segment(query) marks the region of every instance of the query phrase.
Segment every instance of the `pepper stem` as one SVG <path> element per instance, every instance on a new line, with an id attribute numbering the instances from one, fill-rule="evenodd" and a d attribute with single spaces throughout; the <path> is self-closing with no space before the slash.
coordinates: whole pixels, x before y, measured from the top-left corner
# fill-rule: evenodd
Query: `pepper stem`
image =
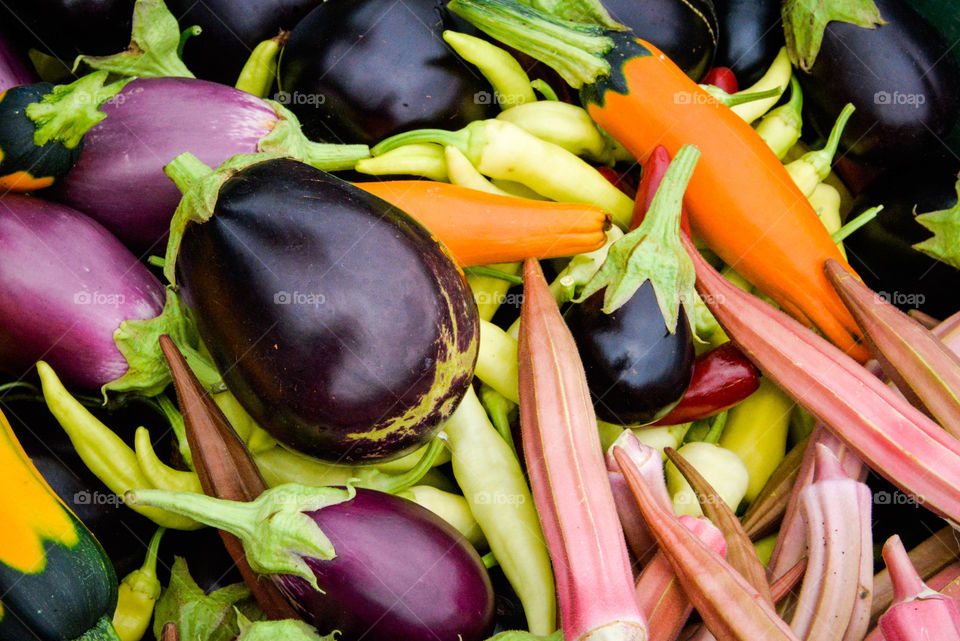
<path id="1" fill-rule="evenodd" d="M 261 574 L 289 574 L 301 577 L 319 591 L 316 578 L 304 558 L 327 560 L 335 557 L 335 549 L 309 513 L 353 499 L 356 491 L 352 488 L 317 488 L 290 483 L 267 490 L 252 502 L 230 501 L 188 492 L 171 492 L 160 490 L 133 490 L 126 493 L 125 500 L 130 506 L 143 505 L 161 507 L 175 513 L 192 517 L 197 521 L 230 533 L 241 539 L 247 559 L 252 569 Z"/>
<path id="2" fill-rule="evenodd" d="M 404 490 L 418 483 L 434 466 L 445 446 L 445 436 L 442 432 L 430 441 L 424 453 L 415 465 L 386 484 L 382 491 L 395 494 Z"/>
<path id="3" fill-rule="evenodd" d="M 825 146 L 821 149 L 804 154 L 801 159 L 812 166 L 821 180 L 825 179 L 830 172 L 845 126 L 856 109 L 853 104 L 849 103 L 842 110 L 831 131 Z"/>
<path id="4" fill-rule="evenodd" d="M 278 102 L 267 100 L 277 113 L 278 120 L 272 131 L 258 142 L 258 151 L 288 156 L 324 171 L 353 170 L 358 160 L 370 157 L 370 151 L 367 145 L 359 144 L 334 144 L 320 143 L 309 140 L 303 132 L 298 119 L 293 113 Z"/>
<path id="5" fill-rule="evenodd" d="M 883 209 L 883 205 L 878 205 L 865 211 L 846 223 L 839 229 L 830 235 L 835 243 L 839 243 L 843 241 L 850 235 L 873 220 Z"/>
<path id="6" fill-rule="evenodd" d="M 607 28 L 594 24 L 584 24 L 560 19 L 542 11 L 508 0 L 452 0 L 447 4 L 450 10 L 500 42 L 531 56 L 553 68 L 574 88 L 596 81 L 598 77 L 610 75 L 611 65 L 603 56 L 614 47 L 614 40 L 609 37 Z"/>
<path id="7" fill-rule="evenodd" d="M 374 146 L 371 150 L 372 156 L 378 156 L 398 148 L 412 144 L 436 143 L 445 146 L 452 146 L 458 149 L 468 157 L 472 164 L 476 165 L 478 160 L 471 152 L 472 135 L 477 128 L 475 125 L 484 121 L 478 121 L 458 131 L 453 131 L 438 129 L 423 129 L 406 132 L 389 137 Z"/>
<path id="8" fill-rule="evenodd" d="M 643 283 L 650 280 L 667 329 L 671 334 L 676 331 L 681 304 L 692 307 L 695 298 L 694 285 L 696 278 L 693 264 L 683 245 L 680 235 L 680 218 L 683 195 L 700 155 L 696 147 L 685 145 L 677 154 L 668 169 L 641 224 L 613 245 L 600 269 L 587 284 L 576 302 L 581 302 L 594 293 L 605 287 L 603 311 L 610 314 L 625 304 Z"/>
<path id="9" fill-rule="evenodd" d="M 105 118 L 106 114 L 99 110 L 99 106 L 119 93 L 129 80 L 125 79 L 104 86 L 108 76 L 106 70 L 89 74 L 68 85 L 56 86 L 38 102 L 26 106 L 26 114 L 36 125 L 34 136 L 34 145 L 41 146 L 51 141 L 59 141 L 69 149 L 75 148 L 81 141 L 85 133 Z"/>
<path id="10" fill-rule="evenodd" d="M 700 85 L 701 88 L 725 106 L 729 108 L 738 105 L 774 97 L 779 96 L 782 91 L 780 87 L 774 87 L 766 90 L 753 92 L 738 92 L 731 95 L 718 87 L 711 85 Z"/>

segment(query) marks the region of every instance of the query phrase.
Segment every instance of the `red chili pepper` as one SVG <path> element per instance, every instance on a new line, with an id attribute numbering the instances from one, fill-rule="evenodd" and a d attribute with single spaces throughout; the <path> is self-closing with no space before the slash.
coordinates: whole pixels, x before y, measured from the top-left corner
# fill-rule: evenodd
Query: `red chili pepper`
<path id="1" fill-rule="evenodd" d="M 759 371 L 736 346 L 728 342 L 701 355 L 696 359 L 690 384 L 686 392 L 677 406 L 654 425 L 671 425 L 689 422 L 715 415 L 745 399 L 759 388 L 760 375 Z"/>
<path id="2" fill-rule="evenodd" d="M 630 226 L 631 231 L 639 226 L 651 204 L 655 194 L 666 172 L 671 160 L 670 154 L 664 146 L 660 145 L 655 148 L 643 166 L 641 180 L 636 193 L 634 211 Z M 681 228 L 688 236 L 691 232 L 686 207 L 681 210 Z"/>
<path id="3" fill-rule="evenodd" d="M 635 198 L 636 192 L 632 186 L 631 182 L 626 174 L 621 174 L 611 168 L 603 166 L 599 166 L 595 168 L 605 179 L 625 194 L 631 198 Z"/>
<path id="4" fill-rule="evenodd" d="M 715 86 L 728 94 L 736 93 L 739 89 L 738 81 L 733 71 L 726 67 L 712 67 L 702 79 L 702 84 Z"/>

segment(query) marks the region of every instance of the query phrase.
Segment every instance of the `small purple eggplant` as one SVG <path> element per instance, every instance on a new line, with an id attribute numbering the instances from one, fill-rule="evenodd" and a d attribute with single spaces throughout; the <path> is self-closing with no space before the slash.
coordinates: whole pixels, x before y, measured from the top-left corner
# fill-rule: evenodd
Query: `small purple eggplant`
<path id="1" fill-rule="evenodd" d="M 127 504 L 150 505 L 164 508 L 234 534 L 242 540 L 249 565 L 258 573 L 270 576 L 299 612 L 323 634 L 339 629 L 342 641 L 476 641 L 486 638 L 492 620 L 494 600 L 489 577 L 475 549 L 451 526 L 421 506 L 393 495 L 365 489 L 317 488 L 289 484 L 272 488 L 250 503 L 226 501 L 192 493 L 137 490 L 126 493 Z"/>
<path id="2" fill-rule="evenodd" d="M 185 345 L 188 332 L 174 296 L 165 301 L 164 287 L 134 255 L 99 224 L 74 209 L 32 197 L 8 194 L 0 200 L 0 370 L 22 377 L 41 358 L 50 363 L 68 385 L 87 390 L 122 391 L 142 390 L 147 394 L 159 392 L 169 381 L 169 372 L 156 344 L 156 334 L 172 330 Z"/>
<path id="3" fill-rule="evenodd" d="M 53 198 L 92 216 L 132 249 L 162 251 L 173 214 L 180 200 L 179 189 L 163 174 L 163 167 L 181 153 L 188 151 L 210 166 L 217 166 L 234 155 L 263 151 L 285 154 L 325 170 L 351 169 L 356 161 L 369 155 L 365 145 L 328 145 L 310 142 L 302 134 L 295 116 L 281 105 L 223 85 L 196 79 L 163 77 L 138 79 L 131 82 L 101 110 L 108 116 L 85 135 L 83 152 L 70 174 L 54 188 Z"/>

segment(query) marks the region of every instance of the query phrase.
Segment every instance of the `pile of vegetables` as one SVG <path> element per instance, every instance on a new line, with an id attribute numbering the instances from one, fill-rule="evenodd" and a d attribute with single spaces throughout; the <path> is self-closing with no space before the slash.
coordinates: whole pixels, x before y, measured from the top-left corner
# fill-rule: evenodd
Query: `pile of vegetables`
<path id="1" fill-rule="evenodd" d="M 529 0 L 211 2 L 12 0 L 0 9 L 0 471 L 0 641 L 235 640 L 622 641 L 883 641 L 960 640 L 960 391 L 960 57 L 955 14 L 942 3 L 923 0 L 580 0 L 560 3 Z"/>

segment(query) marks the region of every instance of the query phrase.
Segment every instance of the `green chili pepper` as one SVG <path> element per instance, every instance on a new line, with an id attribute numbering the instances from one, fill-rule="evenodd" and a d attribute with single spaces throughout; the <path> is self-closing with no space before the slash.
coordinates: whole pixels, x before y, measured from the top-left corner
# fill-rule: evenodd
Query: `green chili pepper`
<path id="1" fill-rule="evenodd" d="M 443 38 L 460 57 L 476 66 L 483 76 L 487 79 L 494 91 L 494 99 L 504 108 L 536 101 L 536 97 L 527 74 L 513 56 L 505 50 L 485 40 L 465 34 L 449 30 L 443 32 Z"/>
<path id="2" fill-rule="evenodd" d="M 528 628 L 532 633 L 544 635 L 552 633 L 556 626 L 555 581 L 537 513 L 521 467 L 507 444 L 490 423 L 476 394 L 470 387 L 460 405 L 444 426 L 452 451 L 453 472 L 474 515 L 505 575 L 519 597 L 527 617 Z"/>
<path id="3" fill-rule="evenodd" d="M 594 204 L 606 210 L 617 225 L 625 229 L 629 226 L 633 210 L 632 200 L 606 180 L 599 172 L 577 156 L 557 145 L 540 139 L 511 123 L 500 120 L 474 121 L 460 131 L 427 129 L 399 134 L 386 139 L 373 148 L 374 160 L 382 159 L 383 155 L 412 144 L 438 143 L 457 147 L 483 175 L 518 182 L 542 195 L 557 201 Z"/>
<path id="4" fill-rule="evenodd" d="M 272 88 L 277 75 L 277 62 L 283 43 L 286 39 L 286 34 L 282 34 L 273 38 L 263 41 L 256 46 L 242 69 L 235 86 L 238 89 L 245 91 L 261 98 L 268 97 Z"/>
<path id="5" fill-rule="evenodd" d="M 500 113 L 497 118 L 514 124 L 537 137 L 557 145 L 578 156 L 582 156 L 599 163 L 612 164 L 614 160 L 608 138 L 602 134 L 590 116 L 582 107 L 558 101 L 538 101 L 515 106 Z"/>
<path id="6" fill-rule="evenodd" d="M 763 378 L 757 391 L 729 411 L 726 425 L 718 442 L 720 446 L 737 454 L 748 470 L 749 482 L 744 498 L 750 503 L 754 500 L 785 455 L 791 413 L 795 403 L 770 380 Z"/>
<path id="7" fill-rule="evenodd" d="M 790 82 L 790 98 L 787 103 L 769 112 L 756 127 L 756 131 L 780 159 L 784 158 L 789 150 L 797 143 L 802 132 L 802 117 L 803 97 L 799 82 L 796 77 L 792 76 Z"/>
<path id="8" fill-rule="evenodd" d="M 854 106 L 848 103 L 842 111 L 829 135 L 827 142 L 822 149 L 808 152 L 799 158 L 787 164 L 785 168 L 804 195 L 809 197 L 820 182 L 824 180 L 830 173 L 833 160 L 846 124 L 855 110 Z"/>
<path id="9" fill-rule="evenodd" d="M 509 415 L 517 405 L 505 397 L 487 384 L 483 383 L 480 387 L 479 398 L 491 422 L 516 455 L 516 447 L 512 433 Z"/>
<path id="10" fill-rule="evenodd" d="M 203 493 L 199 478 L 195 472 L 180 471 L 172 468 L 163 463 L 155 453 L 148 429 L 142 426 L 137 428 L 135 436 L 135 452 L 137 460 L 143 473 L 153 488 L 159 488 L 180 491 L 188 491 Z"/>
<path id="11" fill-rule="evenodd" d="M 37 364 L 45 401 L 50 411 L 67 434 L 77 453 L 89 469 L 113 492 L 121 496 L 128 490 L 154 487 L 141 468 L 135 452 L 118 436 L 94 416 L 67 391 L 51 367 L 42 361 Z M 172 529 L 198 529 L 201 525 L 191 519 L 154 508 L 137 507 L 133 509 L 160 525 Z"/>
<path id="12" fill-rule="evenodd" d="M 424 143 L 404 145 L 383 153 L 371 158 L 367 158 L 357 161 L 355 168 L 357 172 L 373 175 L 406 174 L 420 176 L 437 181 L 447 181 L 448 177 L 444 149 L 441 145 Z"/>
<path id="13" fill-rule="evenodd" d="M 121 641 L 140 641 L 147 629 L 152 619 L 155 604 L 161 592 L 161 586 L 156 572 L 159 543 L 166 529 L 161 527 L 155 533 L 150 541 L 143 566 L 127 575 L 119 585 L 117 603 L 112 623 Z"/>
<path id="14" fill-rule="evenodd" d="M 517 341 L 506 332 L 496 325 L 487 321 L 481 320 L 480 325 L 480 345 L 475 370 L 475 376 L 514 403 L 519 402 L 518 379 Z"/>
<path id="15" fill-rule="evenodd" d="M 444 149 L 449 183 L 489 193 L 507 196 L 511 195 L 496 186 L 480 173 L 459 149 L 448 144 Z"/>

